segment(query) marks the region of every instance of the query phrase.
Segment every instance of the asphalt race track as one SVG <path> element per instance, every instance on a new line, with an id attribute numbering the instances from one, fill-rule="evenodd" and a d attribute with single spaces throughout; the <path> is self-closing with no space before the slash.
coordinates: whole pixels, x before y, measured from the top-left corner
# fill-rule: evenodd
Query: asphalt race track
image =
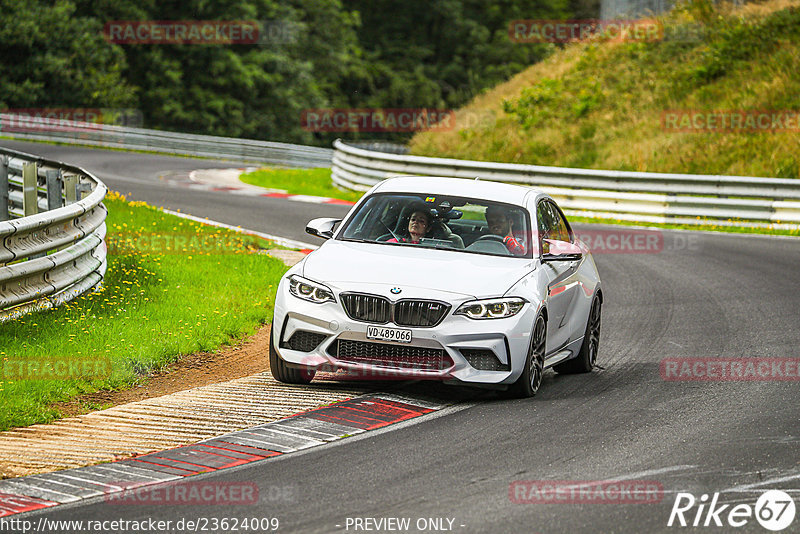
<path id="1" fill-rule="evenodd" d="M 370 532 L 376 525 L 363 519 L 410 518 L 410 532 L 448 530 L 459 532 L 663 532 L 691 530 L 667 524 L 678 492 L 712 495 L 719 492 L 718 504 L 730 505 L 719 517 L 724 522 L 735 503 L 753 504 L 765 489 L 782 489 L 798 500 L 800 489 L 800 416 L 797 368 L 793 380 L 768 379 L 736 381 L 664 380 L 659 363 L 666 358 L 800 358 L 800 239 L 658 231 L 661 246 L 643 253 L 596 253 L 605 293 L 599 363 L 603 368 L 588 375 L 559 376 L 549 370 L 535 399 L 507 401 L 490 392 L 445 388 L 455 403 L 451 408 L 403 424 L 282 457 L 192 478 L 202 482 L 256 482 L 261 496 L 258 504 L 233 506 L 114 505 L 99 499 L 25 515 L 33 519 L 147 519 L 250 518 L 279 518 L 281 532 Z M 316 242 L 302 232 L 306 221 L 314 217 L 342 215 L 347 208 L 175 188 L 164 184 L 158 176 L 166 172 L 238 165 L 230 163 L 0 140 L 4 146 L 80 165 L 93 172 L 112 189 L 131 194 L 133 199 L 289 238 Z M 654 503 L 565 502 L 515 503 L 514 481 L 648 481 L 663 489 Z M 751 516 L 744 527 L 696 527 L 691 531 L 733 532 L 768 532 Z M 699 509 L 696 505 L 684 515 L 690 525 Z M 784 532 L 800 532 L 799 516 Z"/>
<path id="2" fill-rule="evenodd" d="M 313 238 L 304 232 L 306 222 L 314 216 L 333 217 L 345 214 L 349 207 L 338 205 L 308 205 L 308 212 L 297 208 L 299 203 L 265 197 L 239 196 L 217 192 L 167 186 L 165 177 L 188 183 L 188 171 L 204 168 L 232 168 L 243 167 L 241 163 L 167 156 L 36 143 L 12 141 L 0 138 L 0 146 L 78 165 L 95 174 L 112 190 L 125 194 L 132 193 L 131 198 L 176 211 L 180 211 L 225 223 L 304 242 L 315 242 Z"/>

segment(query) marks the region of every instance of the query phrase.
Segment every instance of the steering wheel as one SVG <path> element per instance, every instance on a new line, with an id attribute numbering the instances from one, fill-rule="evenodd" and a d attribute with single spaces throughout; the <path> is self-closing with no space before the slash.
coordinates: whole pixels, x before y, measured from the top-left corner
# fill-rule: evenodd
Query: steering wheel
<path id="1" fill-rule="evenodd" d="M 480 237 L 475 241 L 494 241 L 498 242 L 503 243 L 504 239 L 503 237 L 498 235 L 492 234 L 488 234 Z"/>

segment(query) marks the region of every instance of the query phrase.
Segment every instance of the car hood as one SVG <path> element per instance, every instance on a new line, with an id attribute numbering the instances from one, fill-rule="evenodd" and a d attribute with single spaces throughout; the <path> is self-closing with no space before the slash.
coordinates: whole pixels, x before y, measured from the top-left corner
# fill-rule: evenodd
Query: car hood
<path id="1" fill-rule="evenodd" d="M 534 262 L 529 259 L 483 255 L 410 246 L 347 242 L 338 240 L 330 240 L 308 256 L 303 264 L 303 276 L 315 281 L 331 284 L 340 289 L 352 290 L 358 287 L 375 290 L 378 286 L 397 287 L 403 290 L 403 296 L 410 296 L 406 288 L 416 293 L 424 289 L 454 294 L 464 297 L 483 298 L 501 296 L 527 273 L 534 269 Z"/>

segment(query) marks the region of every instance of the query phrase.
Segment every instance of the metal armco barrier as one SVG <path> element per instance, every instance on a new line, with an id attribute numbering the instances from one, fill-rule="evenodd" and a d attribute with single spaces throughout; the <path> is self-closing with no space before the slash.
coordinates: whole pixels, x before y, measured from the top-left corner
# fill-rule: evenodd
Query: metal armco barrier
<path id="1" fill-rule="evenodd" d="M 364 191 L 385 178 L 404 175 L 417 175 L 490 180 L 537 187 L 552 195 L 568 215 L 656 223 L 737 225 L 757 227 L 796 228 L 800 222 L 800 179 L 656 173 L 578 169 L 413 156 L 367 150 L 336 140 L 334 144 L 332 179 L 335 185 L 346 189 Z"/>
<path id="2" fill-rule="evenodd" d="M 51 119 L 22 115 L 0 113 L 0 135 L 21 139 L 53 141 L 75 144 L 134 150 L 144 150 L 172 154 L 196 156 L 230 160 L 242 162 L 267 163 L 280 166 L 306 168 L 331 167 L 332 149 L 292 144 L 191 134 L 72 121 Z"/>
<path id="3" fill-rule="evenodd" d="M 0 147 L 0 323 L 35 310 L 53 307 L 73 299 L 101 283 L 106 271 L 105 221 L 107 212 L 102 202 L 107 192 L 106 186 L 92 175 L 81 168 Z"/>

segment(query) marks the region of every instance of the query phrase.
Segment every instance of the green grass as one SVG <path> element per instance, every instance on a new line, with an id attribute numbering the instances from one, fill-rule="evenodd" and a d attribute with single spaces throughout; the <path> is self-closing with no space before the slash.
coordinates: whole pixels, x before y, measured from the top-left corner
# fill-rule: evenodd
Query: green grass
<path id="1" fill-rule="evenodd" d="M 797 112 L 800 108 L 800 10 L 797 0 L 775 0 L 762 4 L 748 4 L 739 11 L 718 10 L 707 0 L 694 0 L 662 18 L 667 36 L 684 36 L 649 42 L 598 42 L 570 44 L 503 84 L 479 96 L 461 111 L 493 114 L 497 119 L 460 130 L 419 132 L 410 142 L 411 154 L 464 159 L 599 169 L 800 178 L 796 129 L 788 131 L 679 132 L 662 128 L 662 115 L 669 110 L 768 110 Z"/>
<path id="2" fill-rule="evenodd" d="M 283 190 L 290 194 L 300 194 L 335 198 L 355 202 L 364 194 L 360 192 L 346 191 L 335 187 L 332 183 L 331 176 L 331 169 L 325 168 L 317 168 L 315 169 L 262 169 L 241 175 L 240 180 L 245 183 L 267 188 Z"/>
<path id="3" fill-rule="evenodd" d="M 11 360 L 34 358 L 77 359 L 110 358 L 112 371 L 109 377 L 75 380 L 9 380 L 0 375 L 0 430 L 51 421 L 60 416 L 51 404 L 102 389 L 122 389 L 141 383 L 151 373 L 178 359 L 181 355 L 199 351 L 212 351 L 252 333 L 270 317 L 277 283 L 287 267 L 280 261 L 255 251 L 270 244 L 266 241 L 166 214 L 141 202 L 126 202 L 118 195 L 111 193 L 105 203 L 108 208 L 109 264 L 103 290 L 80 297 L 58 308 L 28 315 L 0 326 L 0 358 L 5 366 Z"/>

